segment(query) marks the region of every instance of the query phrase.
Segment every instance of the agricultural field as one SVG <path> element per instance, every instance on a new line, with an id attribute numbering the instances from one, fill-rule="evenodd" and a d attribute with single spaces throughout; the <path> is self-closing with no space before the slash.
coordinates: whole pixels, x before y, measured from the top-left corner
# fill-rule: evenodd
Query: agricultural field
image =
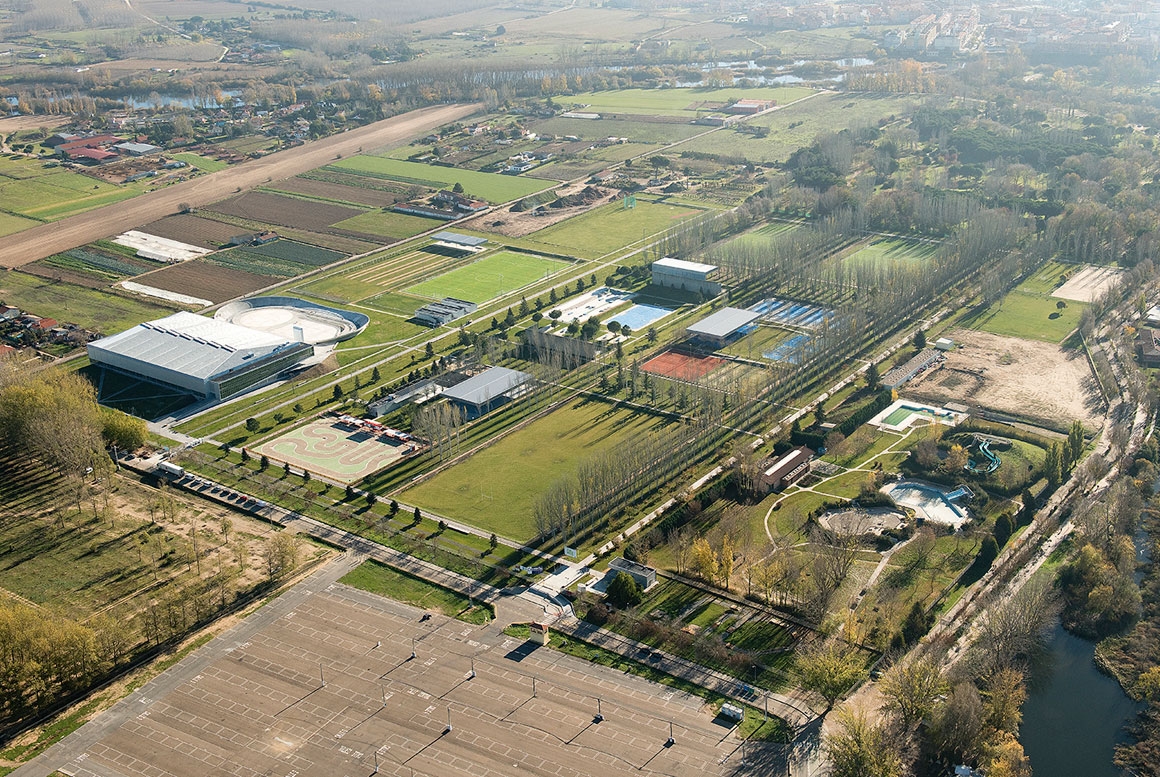
<path id="1" fill-rule="evenodd" d="M 130 257 L 94 246 L 87 246 L 68 251 L 34 263 L 28 268 L 55 268 L 92 277 L 106 283 L 110 283 L 124 278 L 136 276 L 157 268 L 156 263 Z"/>
<path id="2" fill-rule="evenodd" d="M 177 308 L 158 301 L 148 301 L 72 284 L 45 279 L 14 270 L 0 275 L 0 296 L 6 303 L 45 317 L 50 317 L 62 322 L 75 323 L 106 335 L 111 335 L 129 328 L 141 322 L 169 315 Z"/>
<path id="3" fill-rule="evenodd" d="M 228 163 L 204 156 L 191 152 L 184 152 L 180 153 L 171 153 L 166 155 L 172 159 L 185 162 L 189 166 L 208 173 L 216 172 L 229 167 Z"/>
<path id="4" fill-rule="evenodd" d="M 246 193 L 210 206 L 211 211 L 259 223 L 293 227 L 314 231 L 323 230 L 336 223 L 359 215 L 364 211 L 350 207 L 257 191 Z"/>
<path id="5" fill-rule="evenodd" d="M 41 222 L 4 212 L 0 212 L 0 237 L 18 232 L 25 229 L 35 226 Z"/>
<path id="6" fill-rule="evenodd" d="M 39 160 L 0 156 L 0 211 L 10 216 L 42 221 L 53 221 L 97 207 L 133 197 L 141 193 L 148 184 L 115 185 L 55 166 L 47 167 Z M 5 227 L 7 235 L 15 232 L 19 222 L 8 219 Z M 33 224 L 26 224 L 20 228 L 26 228 Z"/>
<path id="7" fill-rule="evenodd" d="M 615 253 L 677 225 L 682 220 L 705 211 L 688 205 L 673 205 L 660 201 L 638 196 L 635 208 L 626 210 L 622 201 L 610 203 L 568 220 L 530 234 L 528 239 L 558 252 L 589 259 L 594 259 Z"/>
<path id="8" fill-rule="evenodd" d="M 141 232 L 207 248 L 217 248 L 225 244 L 233 237 L 247 231 L 235 225 L 190 214 L 178 214 L 169 216 L 139 227 Z"/>
<path id="9" fill-rule="evenodd" d="M 705 132 L 711 128 L 683 122 L 663 121 L 654 122 L 638 119 L 602 119 L 597 121 L 556 116 L 552 118 L 537 122 L 533 126 L 537 132 L 553 134 L 558 136 L 573 135 L 586 140 L 596 140 L 608 137 L 627 138 L 629 143 L 610 147 L 640 153 L 646 150 L 640 144 L 651 145 L 667 144 L 687 139 Z M 529 172 L 535 175 L 538 170 L 553 169 L 550 165 Z"/>
<path id="10" fill-rule="evenodd" d="M 450 189 L 457 183 L 462 184 L 465 194 L 494 203 L 501 203 L 527 196 L 550 187 L 550 182 L 515 176 L 510 176 L 429 165 L 383 157 L 367 156 L 356 156 L 336 162 L 322 169 L 354 173 L 370 177 L 380 177 L 404 183 L 435 189 Z"/>
<path id="11" fill-rule="evenodd" d="M 669 423 L 667 418 L 620 408 L 596 400 L 577 400 L 532 423 L 473 455 L 459 464 L 401 493 L 400 500 L 520 541 L 530 541 L 536 533 L 532 507 L 536 497 L 557 478 L 571 472 L 580 461 Z"/>
<path id="12" fill-rule="evenodd" d="M 265 187 L 269 191 L 286 193 L 343 204 L 379 208 L 387 208 L 404 198 L 402 194 L 364 187 L 307 178 L 299 176 L 275 182 Z"/>
<path id="13" fill-rule="evenodd" d="M 456 269 L 405 289 L 406 293 L 438 299 L 452 297 L 479 303 L 484 302 L 550 276 L 570 266 L 567 262 L 507 251 L 500 251 L 470 264 Z"/>
<path id="14" fill-rule="evenodd" d="M 385 239 L 392 243 L 444 225 L 436 220 L 395 212 L 377 210 L 368 212 L 334 224 L 332 228 L 345 230 Z"/>
<path id="15" fill-rule="evenodd" d="M 784 161 L 797 148 L 809 145 L 818 134 L 832 131 L 836 128 L 878 124 L 880 120 L 908 114 L 918 103 L 917 98 L 907 96 L 828 93 L 819 93 L 792 106 L 752 119 L 749 123 L 770 128 L 769 137 L 761 138 L 727 129 L 698 138 L 682 145 L 681 150 L 705 152 L 765 163 Z"/>
<path id="16" fill-rule="evenodd" d="M 774 100 L 780 106 L 811 94 L 816 90 L 804 87 L 769 87 L 735 88 L 630 89 L 583 93 L 557 98 L 558 102 L 570 110 L 586 112 L 640 115 L 660 115 L 686 117 L 691 120 L 699 115 L 717 110 L 739 99 Z"/>
<path id="17" fill-rule="evenodd" d="M 216 252 L 205 257 L 204 261 L 253 274 L 287 278 L 296 276 L 323 265 L 329 264 L 344 258 L 344 254 L 289 240 L 281 239 L 261 246 L 247 246 Z"/>
<path id="18" fill-rule="evenodd" d="M 198 259 L 177 264 L 136 278 L 135 283 L 209 301 L 217 304 L 267 287 L 276 282 L 274 278 L 215 264 Z"/>
<path id="19" fill-rule="evenodd" d="M 280 239 L 260 245 L 248 246 L 247 251 L 259 255 L 315 267 L 328 265 L 345 258 L 344 254 L 315 246 L 286 239 Z"/>

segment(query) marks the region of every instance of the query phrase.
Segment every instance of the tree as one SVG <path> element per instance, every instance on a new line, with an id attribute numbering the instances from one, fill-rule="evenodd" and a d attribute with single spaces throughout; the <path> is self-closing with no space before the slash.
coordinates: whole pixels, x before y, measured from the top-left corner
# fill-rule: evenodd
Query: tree
<path id="1" fill-rule="evenodd" d="M 970 681 L 955 685 L 948 697 L 946 703 L 940 708 L 931 728 L 931 740 L 936 749 L 941 755 L 955 759 L 972 760 L 980 753 L 984 723 L 983 718 L 983 707 L 977 688 Z"/>
<path id="2" fill-rule="evenodd" d="M 657 341 L 658 335 L 657 331 L 655 327 L 650 327 L 646 333 L 646 338 L 649 343 L 653 343 Z"/>
<path id="3" fill-rule="evenodd" d="M 820 426 L 826 422 L 826 409 L 824 405 L 824 400 L 819 400 L 814 409 L 815 423 Z"/>
<path id="4" fill-rule="evenodd" d="M 416 525 L 420 523 L 422 519 L 422 515 L 419 506 L 415 506 L 413 513 L 413 521 Z"/>
<path id="5" fill-rule="evenodd" d="M 1066 445 L 1067 448 L 1069 461 L 1073 463 L 1078 461 L 1082 455 L 1084 446 L 1084 429 L 1081 421 L 1075 420 L 1070 428 Z"/>
<path id="6" fill-rule="evenodd" d="M 981 571 L 985 571 L 989 569 L 997 557 L 999 551 L 996 539 L 992 536 L 986 536 L 983 541 L 976 557 L 975 563 Z"/>
<path id="7" fill-rule="evenodd" d="M 795 654 L 795 664 L 804 689 L 816 692 L 827 701 L 827 711 L 831 709 L 836 701 L 865 675 L 864 661 L 855 649 L 838 639 L 830 639 L 823 642 L 815 641 Z"/>
<path id="8" fill-rule="evenodd" d="M 718 557 L 705 537 L 699 537 L 693 542 L 690 553 L 690 573 L 710 583 L 716 579 L 718 571 Z"/>
<path id="9" fill-rule="evenodd" d="M 1006 544 L 1013 532 L 1013 525 L 1010 517 L 1005 513 L 1000 515 L 996 522 L 993 534 L 996 544 L 1000 548 Z"/>
<path id="10" fill-rule="evenodd" d="M 913 340 L 913 346 L 918 350 L 926 349 L 927 341 L 925 330 L 920 329 L 916 331 Z"/>
<path id="11" fill-rule="evenodd" d="M 905 730 L 911 731 L 932 714 L 940 698 L 950 689 L 940 667 L 934 660 L 924 657 L 893 666 L 883 677 L 878 687 L 887 700 L 886 707 L 897 713 Z"/>
<path id="12" fill-rule="evenodd" d="M 365 496 L 365 501 L 368 507 L 372 507 L 376 504 L 377 500 L 377 495 L 372 492 L 367 492 Z"/>
<path id="13" fill-rule="evenodd" d="M 399 504 L 396 499 L 392 499 L 389 505 L 389 516 L 393 518 L 393 517 L 397 515 L 399 511 Z"/>
<path id="14" fill-rule="evenodd" d="M 825 736 L 823 745 L 832 764 L 831 777 L 899 777 L 904 773 L 902 760 L 896 740 L 882 723 L 868 719 L 862 711 L 843 709 L 838 713 L 834 730 Z"/>
<path id="15" fill-rule="evenodd" d="M 245 429 L 252 434 L 258 432 L 260 428 L 260 423 L 257 418 L 250 417 L 245 420 Z"/>
<path id="16" fill-rule="evenodd" d="M 285 462 L 283 468 L 283 472 L 284 476 L 289 476 L 291 473 L 291 467 L 289 462 Z"/>
<path id="17" fill-rule="evenodd" d="M 643 597 L 641 587 L 634 577 L 622 571 L 616 573 L 606 590 L 607 601 L 617 608 L 621 609 L 639 604 Z"/>
<path id="18" fill-rule="evenodd" d="M 734 549 L 732 540 L 728 532 L 723 535 L 720 553 L 718 574 L 724 588 L 728 590 L 730 586 L 730 579 L 732 574 L 734 563 Z"/>
<path id="19" fill-rule="evenodd" d="M 872 391 L 878 390 L 881 380 L 877 363 L 871 363 L 866 372 L 866 379 L 868 388 Z"/>
<path id="20" fill-rule="evenodd" d="M 341 384 L 336 384 L 333 389 L 333 399 L 337 401 L 342 399 L 344 393 Z"/>
<path id="21" fill-rule="evenodd" d="M 247 463 L 252 459 L 247 449 L 243 447 L 241 450 L 241 460 L 243 464 Z"/>
<path id="22" fill-rule="evenodd" d="M 498 545 L 498 539 L 497 535 L 493 532 L 489 538 L 489 549 L 493 552 L 495 551 Z"/>
<path id="23" fill-rule="evenodd" d="M 1049 489 L 1053 490 L 1058 487 L 1062 479 L 1063 472 L 1062 471 L 1061 448 L 1058 442 L 1053 442 L 1050 448 L 1047 452 L 1044 463 L 1044 476 L 1047 480 Z"/>
<path id="24" fill-rule="evenodd" d="M 381 379 L 381 375 L 379 367 L 375 366 L 372 371 L 371 380 L 372 383 L 378 383 Z"/>
<path id="25" fill-rule="evenodd" d="M 300 402 L 296 402 L 293 407 L 293 411 L 296 415 L 300 415 L 305 412 L 305 406 Z"/>
<path id="26" fill-rule="evenodd" d="M 1022 715 L 1021 709 L 1026 697 L 1026 690 L 1023 673 L 1013 667 L 1005 667 L 985 678 L 985 686 L 981 693 L 983 701 L 986 724 L 996 730 L 1017 734 L 1021 723 Z"/>
<path id="27" fill-rule="evenodd" d="M 270 464 L 270 460 L 267 455 L 263 454 L 260 458 L 259 465 L 259 471 L 265 472 L 269 468 Z"/>
<path id="28" fill-rule="evenodd" d="M 133 451 L 143 446 L 148 438 L 148 433 L 145 421 L 122 412 L 102 407 L 101 412 L 102 427 L 101 434 L 106 443 L 125 451 Z"/>
<path id="29" fill-rule="evenodd" d="M 456 182 L 453 187 L 452 191 L 455 193 L 460 194 L 464 192 L 464 187 L 460 182 Z"/>
<path id="30" fill-rule="evenodd" d="M 298 544 L 291 533 L 283 531 L 274 534 L 268 539 L 263 549 L 263 560 L 270 580 L 280 579 L 297 567 L 298 561 Z"/>

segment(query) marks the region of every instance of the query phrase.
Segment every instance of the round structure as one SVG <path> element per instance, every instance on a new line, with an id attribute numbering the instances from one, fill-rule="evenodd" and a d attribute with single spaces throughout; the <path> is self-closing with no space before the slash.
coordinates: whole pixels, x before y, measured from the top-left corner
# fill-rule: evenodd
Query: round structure
<path id="1" fill-rule="evenodd" d="M 251 298 L 228 303 L 216 311 L 215 318 L 240 326 L 269 333 L 291 341 L 320 345 L 332 344 L 354 337 L 365 329 L 370 320 L 365 314 L 333 308 L 292 297 L 269 296 Z"/>

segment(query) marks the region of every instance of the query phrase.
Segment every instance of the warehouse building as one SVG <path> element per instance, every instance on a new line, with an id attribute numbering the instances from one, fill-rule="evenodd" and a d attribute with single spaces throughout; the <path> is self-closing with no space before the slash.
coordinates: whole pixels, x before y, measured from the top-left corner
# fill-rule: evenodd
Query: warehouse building
<path id="1" fill-rule="evenodd" d="M 723 287 L 718 283 L 709 279 L 718 269 L 716 266 L 667 257 L 652 263 L 652 283 L 658 286 L 699 293 L 707 297 L 715 297 L 721 293 Z"/>
<path id="2" fill-rule="evenodd" d="M 454 386 L 444 389 L 443 396 L 467 409 L 470 415 L 477 417 L 528 389 L 532 376 L 524 372 L 502 367 L 492 367 Z"/>
<path id="3" fill-rule="evenodd" d="M 474 312 L 478 309 L 478 305 L 469 301 L 446 297 L 439 301 L 426 304 L 419 308 L 413 316 L 414 321 L 420 324 L 434 328 L 444 325 Z"/>
<path id="4" fill-rule="evenodd" d="M 272 381 L 284 372 L 313 355 L 315 349 L 310 344 L 290 341 L 275 335 L 187 312 L 179 312 L 165 318 L 141 324 L 116 335 L 95 341 L 88 345 L 89 358 L 93 363 L 142 379 L 165 384 L 211 399 L 222 400 Z"/>

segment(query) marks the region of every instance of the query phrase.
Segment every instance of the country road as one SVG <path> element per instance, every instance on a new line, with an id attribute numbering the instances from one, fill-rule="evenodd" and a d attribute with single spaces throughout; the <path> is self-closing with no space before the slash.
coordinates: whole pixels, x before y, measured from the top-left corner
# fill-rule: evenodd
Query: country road
<path id="1" fill-rule="evenodd" d="M 475 104 L 454 104 L 421 109 L 279 152 L 133 198 L 4 237 L 0 242 L 0 267 L 14 268 L 90 242 L 126 231 L 177 212 L 180 206 L 201 207 L 223 199 L 235 192 L 248 190 L 269 181 L 288 178 L 321 166 L 336 158 L 403 141 L 474 113 L 482 106 Z"/>

